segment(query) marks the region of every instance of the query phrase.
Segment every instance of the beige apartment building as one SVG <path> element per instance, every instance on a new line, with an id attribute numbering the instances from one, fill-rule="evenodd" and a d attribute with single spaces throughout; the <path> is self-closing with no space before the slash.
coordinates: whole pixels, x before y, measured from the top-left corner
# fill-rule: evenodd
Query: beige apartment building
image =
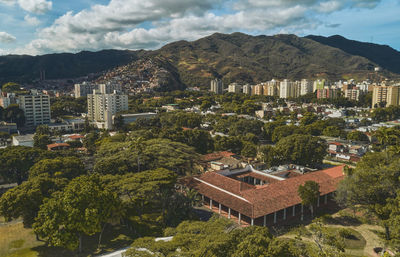
<path id="1" fill-rule="evenodd" d="M 393 105 L 394 106 L 398 106 L 399 104 L 399 92 L 400 86 L 396 85 L 397 86 L 374 86 L 373 88 L 373 92 L 372 107 L 374 108 L 382 106 L 380 105 L 384 103 L 386 107 Z"/>
<path id="2" fill-rule="evenodd" d="M 29 127 L 34 126 L 46 124 L 50 123 L 51 116 L 50 107 L 50 97 L 47 95 L 36 93 L 29 95 L 25 95 L 19 96 L 19 104 L 20 108 L 24 111 L 25 119 L 25 126 Z"/>
<path id="3" fill-rule="evenodd" d="M 279 96 L 280 81 L 274 80 L 273 78 L 273 80 L 266 82 L 263 87 L 263 91 L 264 95 L 269 96 Z"/>
<path id="4" fill-rule="evenodd" d="M 90 121 L 96 122 L 98 128 L 111 129 L 112 127 L 112 116 L 122 111 L 128 110 L 128 95 L 117 94 L 116 91 L 112 94 L 103 94 L 98 90 L 94 90 L 93 93 L 87 96 L 88 100 L 88 117 Z"/>

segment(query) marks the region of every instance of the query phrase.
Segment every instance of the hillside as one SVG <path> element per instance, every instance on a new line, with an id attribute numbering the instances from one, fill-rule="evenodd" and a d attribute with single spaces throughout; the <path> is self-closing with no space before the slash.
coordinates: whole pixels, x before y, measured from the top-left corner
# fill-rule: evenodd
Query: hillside
<path id="1" fill-rule="evenodd" d="M 326 37 L 310 35 L 306 37 L 322 44 L 334 47 L 340 49 L 345 52 L 352 55 L 362 56 L 377 64 L 383 68 L 389 71 L 396 73 L 400 73 L 400 52 L 386 45 L 381 45 L 370 43 L 356 41 L 347 39 L 339 35 L 329 36 L 331 37 Z"/>
<path id="2" fill-rule="evenodd" d="M 9 81 L 22 82 L 28 82 L 40 78 L 40 72 L 44 69 L 47 79 L 58 79 L 73 78 L 85 76 L 91 73 L 96 73 L 110 69 L 120 65 L 126 64 L 137 58 L 137 55 L 141 52 L 113 50 L 104 50 L 97 52 L 91 52 L 85 51 L 75 54 L 66 53 L 56 54 L 51 54 L 39 56 L 15 55 L 0 56 L 0 82 L 4 83 Z"/>
<path id="3" fill-rule="evenodd" d="M 107 71 L 114 76 L 119 76 L 118 71 L 122 69 L 124 73 L 140 74 L 141 61 L 158 59 L 157 69 L 149 69 L 156 71 L 162 69 L 168 71 L 168 78 L 162 80 L 164 84 L 169 82 L 168 89 L 182 88 L 186 85 L 207 87 L 211 78 L 222 77 L 226 85 L 233 81 L 248 83 L 254 83 L 269 80 L 273 78 L 282 79 L 322 78 L 337 79 L 348 78 L 380 80 L 384 77 L 395 77 L 400 71 L 400 53 L 386 46 L 357 42 L 337 36 L 328 38 L 309 36 L 304 38 L 293 35 L 257 36 L 252 36 L 241 33 L 225 34 L 217 33 L 192 42 L 182 41 L 171 43 L 155 51 L 106 50 L 98 52 L 83 52 L 76 54 L 52 54 L 40 56 L 0 56 L 0 83 L 9 81 L 28 82 L 39 78 L 40 70 L 46 70 L 46 79 L 57 79 L 81 77 L 91 73 Z M 374 66 L 380 66 L 384 68 L 384 72 L 378 73 L 374 72 Z M 148 76 L 156 78 L 153 73 Z"/>
<path id="4" fill-rule="evenodd" d="M 165 46 L 154 53 L 159 54 L 171 59 L 172 63 L 177 66 L 183 82 L 189 85 L 208 85 L 209 79 L 215 76 L 223 77 L 226 84 L 233 81 L 244 82 L 258 82 L 276 78 L 280 79 L 285 78 L 295 79 L 325 77 L 333 79 L 339 79 L 346 76 L 363 74 L 364 78 L 373 71 L 375 64 L 364 57 L 354 56 L 341 50 L 316 42 L 312 40 L 291 35 L 261 36 L 252 36 L 240 33 L 234 33 L 229 35 L 217 33 L 193 42 L 179 41 Z"/>

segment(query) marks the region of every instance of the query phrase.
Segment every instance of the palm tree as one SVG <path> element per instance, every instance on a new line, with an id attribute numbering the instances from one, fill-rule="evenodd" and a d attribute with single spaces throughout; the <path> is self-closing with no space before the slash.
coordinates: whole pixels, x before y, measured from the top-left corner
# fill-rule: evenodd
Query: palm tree
<path id="1" fill-rule="evenodd" d="M 197 205 L 200 201 L 200 196 L 197 191 L 193 189 L 188 188 L 185 190 L 185 194 L 190 203 L 191 207 L 197 206 Z"/>
<path id="2" fill-rule="evenodd" d="M 142 154 L 144 149 L 143 145 L 144 141 L 144 138 L 142 137 L 136 137 L 131 140 L 130 150 L 133 151 L 137 151 L 137 160 L 138 172 L 140 172 L 140 157 Z"/>

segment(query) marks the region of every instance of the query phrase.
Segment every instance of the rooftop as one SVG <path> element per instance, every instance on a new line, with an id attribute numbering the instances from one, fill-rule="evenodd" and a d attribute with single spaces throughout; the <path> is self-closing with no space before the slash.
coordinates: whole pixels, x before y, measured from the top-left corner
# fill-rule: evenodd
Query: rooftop
<path id="1" fill-rule="evenodd" d="M 271 182 L 263 185 L 253 185 L 234 179 L 244 174 L 249 174 L 256 175 L 251 173 L 239 173 L 233 177 L 225 175 L 225 172 L 208 172 L 198 177 L 186 178 L 183 182 L 190 187 L 195 189 L 200 193 L 251 218 L 257 218 L 295 205 L 301 203 L 301 199 L 298 195 L 298 187 L 309 180 L 317 182 L 320 186 L 321 195 L 323 195 L 336 191 L 337 184 L 344 176 L 343 169 L 344 165 L 322 170 L 312 172 L 302 175 L 286 178 L 288 179 L 272 175 L 266 174 L 262 178 L 258 172 L 256 178 L 261 178 Z"/>

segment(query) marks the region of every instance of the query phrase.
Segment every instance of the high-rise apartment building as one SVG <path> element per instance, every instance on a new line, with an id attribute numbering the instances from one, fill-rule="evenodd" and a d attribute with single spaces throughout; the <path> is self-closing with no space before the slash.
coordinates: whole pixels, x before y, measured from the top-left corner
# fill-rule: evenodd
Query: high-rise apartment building
<path id="1" fill-rule="evenodd" d="M 50 123 L 51 116 L 50 107 L 50 97 L 47 95 L 36 93 L 28 95 L 23 95 L 19 96 L 19 104 L 20 108 L 24 111 L 25 119 L 25 125 L 29 127 L 34 126 L 46 124 Z"/>
<path id="2" fill-rule="evenodd" d="M 74 87 L 75 87 L 74 90 L 75 99 L 76 98 L 87 96 L 87 95 L 92 93 L 94 91 L 92 90 L 98 89 L 98 85 L 97 85 L 93 83 L 88 82 L 84 82 L 80 84 L 75 84 Z"/>
<path id="3" fill-rule="evenodd" d="M 115 91 L 119 92 L 117 93 L 122 93 L 122 85 L 118 83 L 109 83 L 105 84 L 100 84 L 99 83 L 98 88 L 102 94 L 111 94 Z"/>
<path id="4" fill-rule="evenodd" d="M 294 97 L 298 97 L 300 92 L 299 90 L 298 83 L 290 81 L 286 79 L 280 82 L 280 98 L 287 98 Z"/>
<path id="5" fill-rule="evenodd" d="M 0 106 L 4 108 L 6 108 L 10 105 L 13 104 L 17 104 L 19 103 L 19 99 L 16 95 L 15 93 L 11 93 L 3 92 L 0 91 Z"/>
<path id="6" fill-rule="evenodd" d="M 327 82 L 325 79 L 319 80 L 319 79 L 315 81 L 314 80 L 313 87 L 313 92 L 317 91 L 319 89 L 324 89 L 324 88 L 329 86 L 328 80 Z"/>
<path id="7" fill-rule="evenodd" d="M 243 86 L 243 93 L 249 95 L 253 94 L 252 93 L 252 89 L 251 85 L 247 84 Z"/>
<path id="8" fill-rule="evenodd" d="M 223 94 L 223 84 L 222 80 L 218 79 L 215 79 L 211 81 L 211 87 L 210 91 L 215 93 L 216 94 Z"/>
<path id="9" fill-rule="evenodd" d="M 119 112 L 123 111 L 128 110 L 128 95 L 117 94 L 116 90 L 113 94 L 103 94 L 98 90 L 94 90 L 92 94 L 88 94 L 87 98 L 88 100 L 88 116 L 89 120 L 96 122 L 99 128 L 110 129 L 112 128 L 112 116 Z"/>
<path id="10" fill-rule="evenodd" d="M 400 86 L 374 86 L 373 89 L 372 107 L 374 108 L 376 107 L 385 106 L 387 107 L 392 105 L 394 106 L 398 106 L 399 104 L 399 92 Z"/>
<path id="11" fill-rule="evenodd" d="M 317 99 L 332 98 L 330 99 L 339 97 L 340 91 L 339 89 L 331 88 L 326 88 L 322 89 L 318 89 L 317 92 Z"/>
<path id="12" fill-rule="evenodd" d="M 263 95 L 263 84 L 258 84 L 254 86 L 253 89 L 254 95 Z"/>
<path id="13" fill-rule="evenodd" d="M 273 79 L 273 80 L 266 82 L 264 86 L 264 95 L 271 96 L 279 96 L 280 82 L 276 80 Z"/>
<path id="14" fill-rule="evenodd" d="M 348 89 L 344 91 L 345 93 L 345 98 L 349 98 L 347 99 L 358 101 L 361 94 L 361 90 L 357 89 Z"/>
<path id="15" fill-rule="evenodd" d="M 305 95 L 309 93 L 312 93 L 313 91 L 313 84 L 310 80 L 304 79 L 302 79 L 300 83 L 300 95 Z"/>
<path id="16" fill-rule="evenodd" d="M 235 93 L 242 93 L 242 86 L 236 83 L 233 83 L 229 85 L 228 88 L 228 92 Z"/>

